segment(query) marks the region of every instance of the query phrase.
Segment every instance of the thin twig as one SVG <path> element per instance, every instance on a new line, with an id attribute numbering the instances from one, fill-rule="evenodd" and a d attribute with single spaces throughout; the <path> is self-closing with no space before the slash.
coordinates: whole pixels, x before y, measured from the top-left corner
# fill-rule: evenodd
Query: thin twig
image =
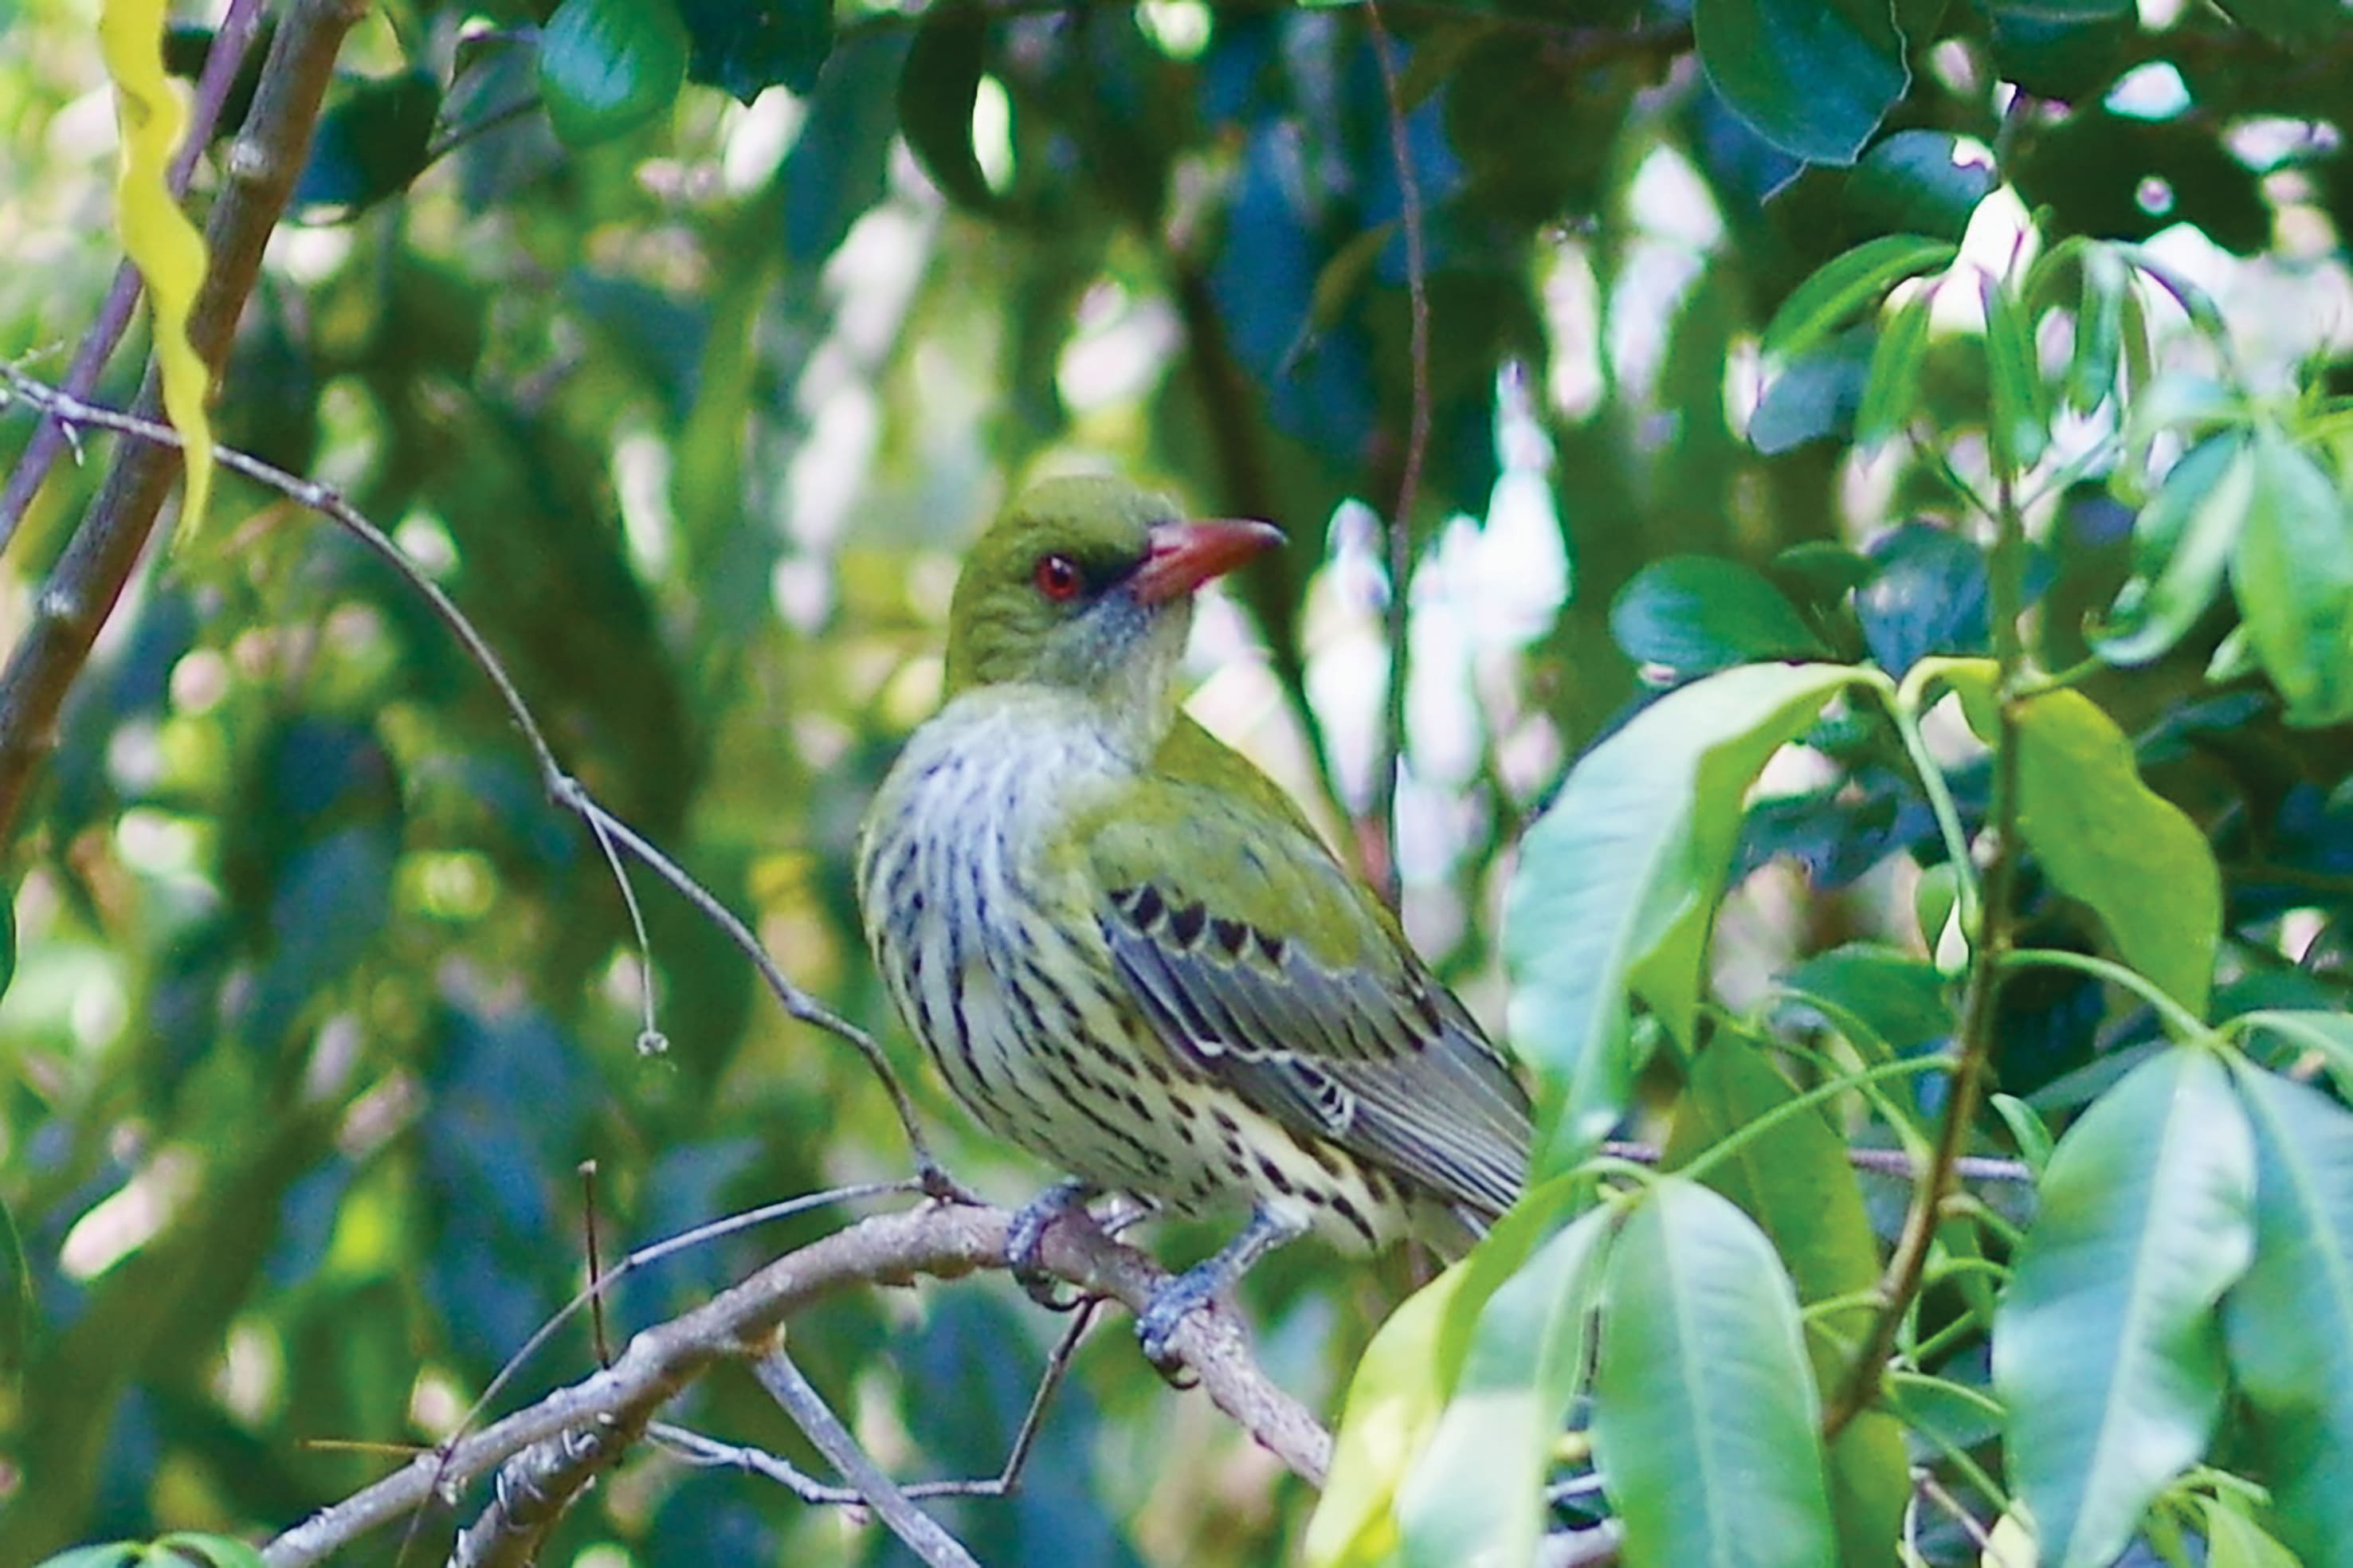
<path id="1" fill-rule="evenodd" d="M 918 1508 L 868 1455 L 779 1343 L 754 1363 L 755 1376 L 792 1420 L 874 1510 L 887 1527 L 931 1568 L 979 1568 L 976 1559 L 934 1519 Z"/>
<path id="2" fill-rule="evenodd" d="M 1399 189 L 1400 220 L 1405 246 L 1409 320 L 1410 404 L 1407 443 L 1396 498 L 1385 532 L 1388 592 L 1384 618 L 1388 669 L 1371 819 L 1382 854 L 1378 885 L 1392 908 L 1402 891 L 1397 860 L 1396 806 L 1399 771 L 1405 759 L 1413 553 L 1410 531 L 1430 439 L 1432 416 L 1430 369 L 1430 315 L 1420 194 L 1414 168 L 1398 74 L 1377 0 L 1364 0 L 1364 12 L 1387 102 L 1388 141 Z"/>
<path id="3" fill-rule="evenodd" d="M 2021 1161 L 1994 1157 L 1964 1155 L 1955 1160 L 1953 1173 L 1957 1180 L 1995 1183 L 2030 1183 L 2034 1179 L 2032 1169 Z M 1873 1174 L 1904 1179 L 1917 1179 L 1920 1173 L 1908 1152 L 1893 1148 L 1850 1147 L 1846 1152 L 1847 1162 L 1853 1169 Z M 1662 1155 L 1657 1145 L 1629 1142 L 1608 1142 L 1600 1147 L 1604 1154 L 1646 1165 L 1657 1165 Z"/>
<path id="4" fill-rule="evenodd" d="M 445 591 L 416 566 L 389 537 L 330 486 L 287 472 L 236 449 L 221 447 L 215 454 L 221 467 L 257 481 L 333 522 L 358 540 L 425 599 L 435 616 L 459 643 L 493 689 L 534 757 L 551 799 L 586 823 L 601 843 L 617 842 L 717 924 L 752 962 L 788 1016 L 835 1035 L 861 1053 L 890 1098 L 926 1192 L 942 1198 L 968 1198 L 931 1152 L 903 1085 L 871 1036 L 835 1013 L 788 979 L 747 925 L 666 854 L 608 811 L 565 770 L 503 661 Z M 12 366 L 0 365 L 1 392 L 76 425 L 105 428 L 176 450 L 179 434 L 166 424 L 68 396 Z M 624 879 L 623 896 L 634 910 L 634 896 Z"/>
<path id="5" fill-rule="evenodd" d="M 264 0 L 233 0 L 212 39 L 190 109 L 183 142 L 166 170 L 166 184 L 175 198 L 185 195 L 203 150 L 208 145 L 265 13 Z M 132 319 L 143 286 L 137 268 L 127 259 L 120 264 L 96 317 L 84 337 L 61 383 L 68 395 L 80 398 L 90 395 Z M 58 457 L 71 446 L 71 428 L 59 418 L 40 420 L 0 494 L 0 552 L 4 552 Z"/>
<path id="6" fill-rule="evenodd" d="M 263 1552 L 268 1568 L 303 1568 L 327 1559 L 360 1537 L 514 1461 L 544 1482 L 555 1468 L 526 1459 L 524 1451 L 566 1446 L 568 1433 L 592 1431 L 607 1436 L 569 1441 L 606 1465 L 677 1394 L 719 1361 L 764 1351 L 776 1328 L 797 1310 L 849 1289 L 910 1282 L 922 1274 L 945 1279 L 1004 1267 L 1008 1214 L 993 1208 L 929 1205 L 864 1220 L 789 1254 L 696 1309 L 633 1335 L 615 1364 L 409 1464 L 279 1536 Z M 1321 1486 L 1330 1463 L 1331 1436 L 1304 1407 L 1270 1381 L 1253 1360 L 1240 1325 L 1219 1309 L 1181 1321 L 1171 1342 L 1213 1404 L 1310 1485 Z M 1040 1261 L 1054 1277 L 1139 1311 L 1170 1278 L 1155 1261 L 1073 1216 L 1048 1232 Z M 574 1496 L 598 1470 L 584 1465 L 562 1478 Z M 543 1503 L 555 1494 L 551 1483 L 539 1493 Z"/>

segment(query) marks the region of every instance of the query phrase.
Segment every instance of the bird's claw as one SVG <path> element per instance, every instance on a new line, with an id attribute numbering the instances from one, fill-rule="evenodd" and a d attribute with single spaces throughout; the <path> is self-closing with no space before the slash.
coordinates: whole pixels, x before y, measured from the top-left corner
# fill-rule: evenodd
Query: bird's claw
<path id="1" fill-rule="evenodd" d="M 1173 1385 L 1181 1388 L 1191 1387 L 1198 1381 L 1176 1352 L 1172 1341 L 1184 1321 L 1194 1313 L 1212 1308 L 1219 1281 L 1216 1275 L 1198 1267 L 1171 1279 L 1153 1295 L 1137 1319 L 1137 1335 L 1145 1358 Z"/>
<path id="2" fill-rule="evenodd" d="M 1054 1223 L 1074 1209 L 1082 1209 L 1096 1191 L 1092 1185 L 1073 1181 L 1055 1184 L 1016 1213 L 1008 1229 L 1007 1265 L 1017 1283 L 1033 1301 L 1051 1311 L 1066 1312 L 1076 1309 L 1087 1297 L 1074 1288 L 1066 1296 L 1060 1289 L 1060 1282 L 1043 1268 L 1041 1256 L 1044 1238 Z"/>

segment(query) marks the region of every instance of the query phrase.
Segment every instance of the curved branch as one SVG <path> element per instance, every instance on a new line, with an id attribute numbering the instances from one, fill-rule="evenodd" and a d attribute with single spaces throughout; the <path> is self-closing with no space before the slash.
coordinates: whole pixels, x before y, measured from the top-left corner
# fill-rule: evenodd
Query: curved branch
<path id="1" fill-rule="evenodd" d="M 718 1362 L 765 1356 L 775 1331 L 796 1310 L 847 1289 L 910 1284 L 922 1276 L 950 1279 L 1003 1265 L 1009 1216 L 1002 1209 L 930 1205 L 866 1219 L 781 1258 L 697 1309 L 636 1334 L 614 1365 L 431 1453 L 277 1537 L 262 1553 L 269 1568 L 305 1568 L 458 1487 L 500 1470 L 530 1477 L 536 1507 L 559 1509 L 640 1436 L 664 1405 Z M 1321 1486 L 1330 1461 L 1331 1437 L 1306 1408 L 1271 1383 L 1255 1363 L 1240 1323 L 1221 1310 L 1185 1320 L 1172 1345 L 1214 1405 L 1309 1484 Z M 1138 1311 L 1169 1278 L 1152 1259 L 1071 1215 L 1048 1231 L 1041 1255 L 1047 1271 L 1086 1292 L 1108 1296 Z"/>

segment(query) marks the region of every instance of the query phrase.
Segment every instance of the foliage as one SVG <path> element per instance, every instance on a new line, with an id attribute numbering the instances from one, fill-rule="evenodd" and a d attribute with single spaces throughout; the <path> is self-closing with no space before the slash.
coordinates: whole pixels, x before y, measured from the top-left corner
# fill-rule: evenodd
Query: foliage
<path id="1" fill-rule="evenodd" d="M 2353 1442 L 2353 1035 L 2344 1007 L 2353 884 L 2353 413 L 2339 357 L 2353 192 L 2353 25 L 2334 0 L 2135 6 L 2117 0 L 1657 0 L 1213 6 L 398 1 L 352 34 L 211 411 L 220 442 L 338 486 L 480 626 L 575 776 L 747 918 L 795 981 L 885 1037 L 956 1175 L 1013 1199 L 1044 1174 L 979 1141 L 886 1024 L 848 895 L 861 806 L 938 687 L 938 631 L 957 548 L 1022 475 L 1074 460 L 1116 464 L 1210 511 L 1276 517 L 1293 538 L 1203 629 L 1201 713 L 1277 770 L 1372 873 L 1397 872 L 1409 930 L 1528 1063 L 1543 1117 L 1531 1195 L 1469 1256 L 1372 1327 L 1406 1282 L 1300 1246 L 1253 1275 L 1244 1302 L 1272 1376 L 1341 1419 L 1327 1490 L 1276 1485 L 1239 1432 L 1156 1384 L 1119 1333 L 1083 1344 L 1021 1499 L 940 1505 L 987 1562 L 1520 1561 L 1540 1533 L 1630 1563 L 1958 1563 L 2033 1531 L 2044 1563 L 2353 1561 L 2341 1473 Z M 452 1431 L 581 1278 L 579 1165 L 595 1161 L 599 1229 L 645 1240 L 749 1205 L 910 1166 L 887 1097 L 841 1041 L 777 1017 L 721 933 L 649 883 L 641 948 L 604 850 L 554 802 L 482 674 L 406 581 L 284 497 L 223 472 L 205 515 L 138 572 L 42 757 L 42 736 L 0 733 L 0 784 L 42 768 L 12 832 L 0 1082 L 0 1561 L 224 1561 Z M 123 254 L 183 312 L 187 268 L 145 245 L 169 142 L 135 142 L 116 221 L 107 89 L 142 90 L 80 6 L 0 6 L 5 354 L 79 341 Z M 997 1279 L 844 1298 L 793 1319 L 794 1356 L 900 1477 L 987 1470 L 1010 1443 L 1056 1326 Z M 881 1550 L 767 1482 L 643 1447 L 556 1528 L 543 1562 L 838 1561 Z M 10 625 L 31 628 L 108 510 L 97 462 L 55 469 L 9 539 Z M 608 1307 L 623 1337 L 851 1216 L 840 1205 L 633 1273 Z M 808 1467 L 816 1453 L 747 1377 L 697 1382 L 673 1417 Z M 235 135 L 294 67 L 257 48 L 223 90 L 190 205 L 217 213 L 240 179 Z M 593 1366 L 585 1332 L 526 1363 L 501 1405 Z M 163 57 L 193 76 L 219 41 L 191 15 Z M 93 396 L 128 405 L 141 376 L 126 354 Z M 173 420 L 197 436 L 172 326 Z M 1218 1238 L 1163 1226 L 1171 1258 Z"/>

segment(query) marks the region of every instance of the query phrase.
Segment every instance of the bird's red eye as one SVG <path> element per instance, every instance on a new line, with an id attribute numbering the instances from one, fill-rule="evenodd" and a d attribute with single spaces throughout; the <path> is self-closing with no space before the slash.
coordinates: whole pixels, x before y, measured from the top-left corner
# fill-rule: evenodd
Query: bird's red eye
<path id="1" fill-rule="evenodd" d="M 1067 557 L 1057 553 L 1040 557 L 1033 571 L 1033 581 L 1039 594 L 1051 602 L 1061 603 L 1076 598 L 1083 585 L 1082 576 L 1077 566 Z"/>

